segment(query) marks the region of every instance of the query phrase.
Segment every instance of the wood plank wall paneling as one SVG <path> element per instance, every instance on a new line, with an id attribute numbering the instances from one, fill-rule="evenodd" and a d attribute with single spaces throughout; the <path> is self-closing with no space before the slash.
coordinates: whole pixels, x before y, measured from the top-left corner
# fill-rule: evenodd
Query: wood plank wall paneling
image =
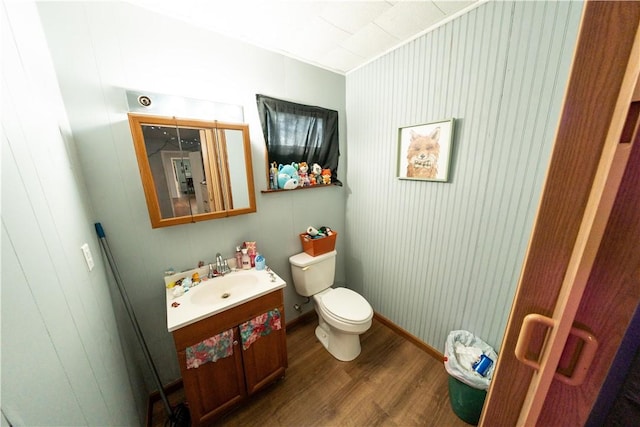
<path id="1" fill-rule="evenodd" d="M 542 188 L 579 25 L 583 4 L 575 2 L 490 2 L 347 75 L 348 157 L 347 185 L 349 189 L 346 214 L 347 258 L 347 283 L 370 301 L 376 311 L 437 349 L 442 351 L 447 334 L 454 329 L 470 330 L 499 350 Z M 456 118 L 450 183 L 397 180 L 396 175 L 398 127 L 451 118 Z"/>
<path id="2" fill-rule="evenodd" d="M 2 425 L 139 425 L 140 418 L 135 405 L 143 403 L 142 395 L 133 391 L 142 379 L 123 349 L 109 293 L 109 285 L 92 222 L 73 142 L 35 2 L 3 2 L 0 8 L 2 55 L 0 78 L 2 166 L 2 296 L 1 300 L 2 322 Z M 95 267 L 90 273 L 79 249 L 83 243 L 88 243 L 95 259 Z"/>

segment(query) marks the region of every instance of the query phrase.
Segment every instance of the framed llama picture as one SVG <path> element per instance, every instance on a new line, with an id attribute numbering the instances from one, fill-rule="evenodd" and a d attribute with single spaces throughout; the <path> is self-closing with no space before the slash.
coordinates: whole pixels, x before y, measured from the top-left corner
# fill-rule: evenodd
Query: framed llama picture
<path id="1" fill-rule="evenodd" d="M 447 120 L 399 128 L 398 145 L 397 175 L 399 179 L 447 182 L 449 177 L 450 158 L 453 136 L 454 118 Z"/>

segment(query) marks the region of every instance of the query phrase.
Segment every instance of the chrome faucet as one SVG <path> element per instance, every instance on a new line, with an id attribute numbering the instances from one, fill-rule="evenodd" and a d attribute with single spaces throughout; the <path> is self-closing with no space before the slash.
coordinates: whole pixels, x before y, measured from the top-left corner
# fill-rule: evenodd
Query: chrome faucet
<path id="1" fill-rule="evenodd" d="M 224 259 L 220 253 L 216 253 L 216 270 L 220 276 L 228 273 L 231 271 L 226 260 Z"/>
<path id="2" fill-rule="evenodd" d="M 220 273 L 222 272 L 223 262 L 222 254 L 218 253 L 216 255 L 216 270 Z"/>

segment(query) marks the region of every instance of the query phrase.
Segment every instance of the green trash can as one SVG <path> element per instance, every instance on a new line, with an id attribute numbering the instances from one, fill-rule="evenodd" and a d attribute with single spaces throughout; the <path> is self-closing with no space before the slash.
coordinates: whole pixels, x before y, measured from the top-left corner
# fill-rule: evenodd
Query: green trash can
<path id="1" fill-rule="evenodd" d="M 448 374 L 449 398 L 453 412 L 461 419 L 467 423 L 477 425 L 480 419 L 489 384 L 493 374 L 494 364 L 497 360 L 497 354 L 492 347 L 470 332 L 463 330 L 450 331 L 445 344 L 444 361 L 445 368 Z"/>
<path id="2" fill-rule="evenodd" d="M 486 396 L 486 390 L 482 390 L 474 388 L 466 384 L 451 376 L 448 377 L 449 393 L 449 398 L 451 406 L 454 412 L 459 418 L 468 423 L 473 425 L 477 425 L 480 418 L 483 406 Z"/>

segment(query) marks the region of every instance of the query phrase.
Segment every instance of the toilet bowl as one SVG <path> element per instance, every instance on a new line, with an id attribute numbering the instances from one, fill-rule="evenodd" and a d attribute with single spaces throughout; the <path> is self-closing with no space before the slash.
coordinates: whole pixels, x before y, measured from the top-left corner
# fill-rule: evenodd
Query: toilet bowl
<path id="1" fill-rule="evenodd" d="M 373 311 L 366 299 L 353 290 L 341 287 L 332 288 L 335 269 L 335 262 L 336 250 L 332 252 L 315 257 L 302 253 L 290 257 L 294 286 L 299 294 L 303 296 L 312 297 L 318 318 L 319 324 L 315 331 L 316 336 L 327 350 L 337 359 L 343 361 L 352 361 L 361 353 L 360 339 L 359 335 L 365 332 L 372 326 Z"/>
<path id="2" fill-rule="evenodd" d="M 347 288 L 330 288 L 313 297 L 315 308 L 318 315 L 319 324 L 315 331 L 316 336 L 327 350 L 337 359 L 343 361 L 352 361 L 361 353 L 360 339 L 359 335 L 365 332 L 372 326 L 373 310 L 366 300 L 359 294 Z"/>

